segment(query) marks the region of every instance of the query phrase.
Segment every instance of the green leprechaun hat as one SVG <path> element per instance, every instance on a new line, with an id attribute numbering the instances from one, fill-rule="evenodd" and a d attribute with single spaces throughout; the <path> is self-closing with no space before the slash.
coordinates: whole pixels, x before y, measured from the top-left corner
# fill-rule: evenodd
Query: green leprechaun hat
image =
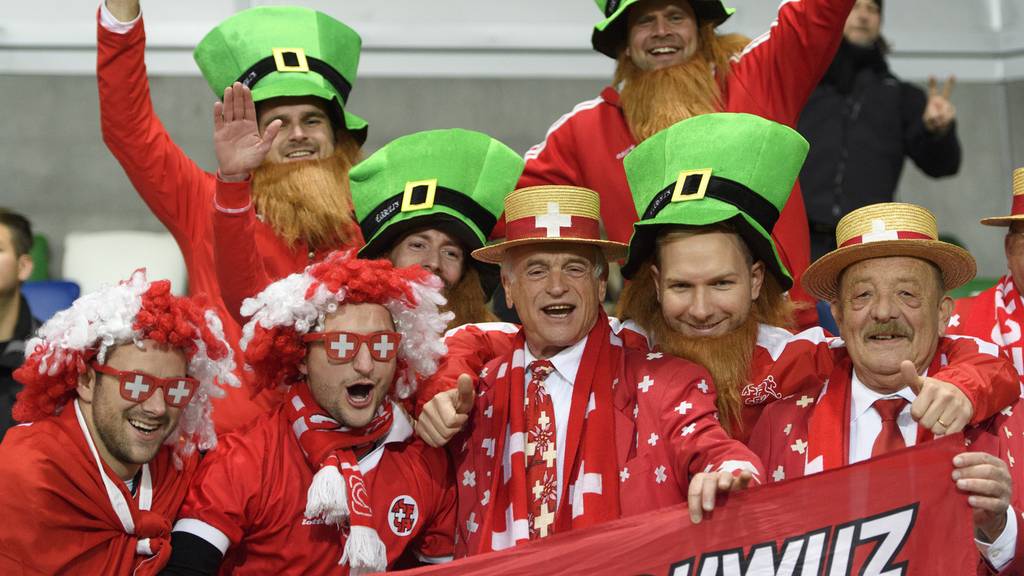
<path id="1" fill-rule="evenodd" d="M 469 252 L 484 246 L 503 209 L 505 196 L 514 189 L 524 166 L 524 160 L 507 146 L 483 133 L 461 129 L 446 129 L 414 133 L 394 140 L 354 167 L 349 174 L 351 191 L 356 213 L 366 244 L 358 254 L 366 259 L 386 257 L 396 242 L 412 231 L 424 228 L 436 228 L 458 238 L 466 250 L 466 260 L 478 268 L 485 295 L 489 298 L 499 281 L 498 267 L 469 259 Z"/>
<path id="2" fill-rule="evenodd" d="M 618 58 L 620 49 L 628 37 L 627 22 L 629 9 L 641 0 L 594 0 L 606 18 L 595 26 L 592 35 L 592 45 L 595 50 L 614 59 Z M 722 0 L 680 0 L 689 1 L 699 22 L 712 21 L 717 26 L 726 20 L 734 13 L 736 9 L 726 7 Z"/>
<path id="3" fill-rule="evenodd" d="M 355 31 L 339 21 L 323 13 L 306 8 L 281 6 L 265 6 L 245 10 L 233 15 L 209 32 L 195 49 L 194 58 L 212 90 L 218 97 L 222 96 L 225 88 L 237 81 L 249 86 L 256 102 L 281 96 L 314 96 L 337 104 L 337 118 L 361 145 L 366 140 L 367 122 L 346 110 L 346 103 L 356 78 L 362 39 Z"/>
<path id="4" fill-rule="evenodd" d="M 750 248 L 755 258 L 762 261 L 784 289 L 792 287 L 792 278 L 779 256 L 770 234 L 790 194 L 810 146 L 801 135 L 789 127 L 749 114 L 717 113 L 701 115 L 679 122 L 647 139 L 625 157 L 624 166 L 639 220 L 635 223 L 627 260 L 621 272 L 629 279 L 652 254 L 659 228 L 666 225 L 704 226 L 727 221 L 735 227 Z"/>

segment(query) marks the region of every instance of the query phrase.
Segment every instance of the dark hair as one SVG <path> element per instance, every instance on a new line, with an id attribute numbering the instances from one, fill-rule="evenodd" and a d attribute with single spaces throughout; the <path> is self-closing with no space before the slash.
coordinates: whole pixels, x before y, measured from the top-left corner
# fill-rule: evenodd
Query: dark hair
<path id="1" fill-rule="evenodd" d="M 10 231 L 15 252 L 17 256 L 28 254 L 32 247 L 33 243 L 33 235 L 30 223 L 28 219 L 20 214 L 0 206 L 0 225 L 6 226 Z"/>

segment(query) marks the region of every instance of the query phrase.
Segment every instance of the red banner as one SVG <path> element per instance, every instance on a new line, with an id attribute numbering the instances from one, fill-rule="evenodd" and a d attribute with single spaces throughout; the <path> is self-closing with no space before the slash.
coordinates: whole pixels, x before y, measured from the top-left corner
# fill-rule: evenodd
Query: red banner
<path id="1" fill-rule="evenodd" d="M 545 575 L 549 574 L 695 576 L 748 576 L 882 574 L 889 576 L 923 574 L 970 575 L 976 572 L 978 553 L 973 542 L 972 516 L 964 495 L 957 491 L 951 477 L 953 456 L 963 450 L 963 435 L 954 435 L 845 468 L 741 492 L 719 500 L 714 516 L 697 525 L 691 524 L 684 505 L 648 514 L 626 518 L 587 529 L 569 532 L 507 550 L 468 558 L 448 564 L 409 571 L 411 575 Z"/>

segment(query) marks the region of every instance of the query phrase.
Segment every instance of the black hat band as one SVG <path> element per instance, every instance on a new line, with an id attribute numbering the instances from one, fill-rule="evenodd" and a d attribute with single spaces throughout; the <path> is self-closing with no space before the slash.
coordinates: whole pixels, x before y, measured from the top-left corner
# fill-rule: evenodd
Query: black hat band
<path id="1" fill-rule="evenodd" d="M 692 200 L 697 200 L 701 197 L 719 200 L 735 206 L 755 221 L 767 232 L 771 233 L 780 215 L 779 210 L 770 202 L 741 183 L 714 175 L 701 175 L 698 171 L 685 179 L 681 187 L 678 182 L 672 182 L 654 196 L 643 215 L 642 220 L 650 220 L 672 202 L 677 193 L 677 188 Z M 708 179 L 702 197 L 692 193 L 703 184 L 702 178 Z"/>
<path id="2" fill-rule="evenodd" d="M 311 56 L 301 55 L 292 51 L 282 51 L 280 58 L 287 66 L 298 68 L 303 60 L 307 65 L 309 71 L 317 73 L 329 82 L 341 96 L 342 104 L 346 104 L 352 88 L 351 84 L 338 72 L 334 68 L 324 61 Z M 279 71 L 278 58 L 272 55 L 259 60 L 239 76 L 237 81 L 248 87 L 252 88 L 257 82 L 271 73 Z"/>
<path id="3" fill-rule="evenodd" d="M 497 222 L 497 218 L 468 196 L 458 191 L 441 186 L 435 186 L 431 206 L 438 205 L 450 208 L 472 221 L 486 238 Z M 364 238 L 368 243 L 396 213 L 400 213 L 406 193 L 402 192 L 383 201 L 364 218 L 360 222 L 360 227 Z M 427 185 L 412 190 L 410 200 L 419 204 L 427 193 Z"/>

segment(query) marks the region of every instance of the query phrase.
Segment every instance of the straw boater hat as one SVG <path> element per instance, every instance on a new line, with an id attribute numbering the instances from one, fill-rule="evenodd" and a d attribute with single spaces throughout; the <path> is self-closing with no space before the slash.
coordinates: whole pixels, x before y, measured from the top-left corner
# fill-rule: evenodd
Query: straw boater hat
<path id="1" fill-rule="evenodd" d="M 762 260 L 785 291 L 791 287 L 792 279 L 777 251 L 771 232 L 789 196 L 809 148 L 807 141 L 791 128 L 750 114 L 716 113 L 701 115 L 678 123 L 649 137 L 625 157 L 624 166 L 639 220 L 635 224 L 629 247 L 629 256 L 621 272 L 630 279 L 652 255 L 660 228 L 673 225 L 704 226 L 727 222 L 736 229 L 757 260 Z"/>
<path id="2" fill-rule="evenodd" d="M 626 244 L 601 239 L 600 228 L 600 201 L 598 193 L 590 189 L 568 186 L 553 185 L 524 188 L 514 191 L 505 198 L 506 240 L 475 250 L 471 255 L 478 260 L 494 264 L 501 263 L 506 249 L 521 245 L 562 243 L 585 244 L 600 247 L 608 261 L 621 259 L 625 255 Z"/>
<path id="3" fill-rule="evenodd" d="M 240 386 L 240 382 L 233 372 L 235 365 L 232 351 L 225 338 L 221 320 L 213 309 L 203 309 L 197 301 L 171 294 L 169 280 L 148 281 L 144 270 L 137 270 L 128 280 L 82 296 L 68 308 L 57 313 L 40 328 L 35 336 L 26 343 L 26 361 L 14 374 L 24 386 L 13 409 L 14 419 L 29 422 L 60 414 L 77 395 L 77 381 L 92 361 L 105 365 L 108 354 L 113 347 L 132 344 L 142 348 L 144 339 L 181 350 L 187 358 L 186 374 L 200 382 L 195 395 L 182 412 L 177 431 L 168 436 L 166 443 L 176 445 L 186 455 L 198 448 L 202 450 L 212 449 L 217 441 L 211 419 L 211 397 L 222 397 L 225 393 L 218 385 Z"/>
<path id="4" fill-rule="evenodd" d="M 627 37 L 627 23 L 629 9 L 641 0 L 595 0 L 595 2 L 606 18 L 596 25 L 592 34 L 592 45 L 595 50 L 614 59 L 618 58 L 619 52 Z M 716 26 L 728 19 L 736 10 L 726 7 L 722 0 L 688 0 L 693 8 L 699 22 L 709 21 L 714 22 Z"/>
<path id="5" fill-rule="evenodd" d="M 928 260 L 941 270 L 944 287 L 947 291 L 961 286 L 972 279 L 976 272 L 976 262 L 969 252 L 955 245 L 938 240 L 938 228 L 934 215 L 923 207 L 905 203 L 880 203 L 863 207 L 844 216 L 837 225 L 836 239 L 838 248 L 815 261 L 803 274 L 802 283 L 806 291 L 818 299 L 833 302 L 837 299 L 839 278 L 844 270 L 857 262 L 874 258 L 904 256 Z"/>
<path id="6" fill-rule="evenodd" d="M 353 168 L 349 176 L 355 209 L 366 244 L 359 252 L 360 258 L 386 258 L 393 247 L 403 236 L 418 229 L 431 228 L 441 230 L 454 237 L 470 252 L 484 246 L 502 211 L 504 198 L 514 189 L 524 165 L 522 158 L 507 146 L 483 133 L 459 129 L 423 131 L 396 139 Z M 467 259 L 478 270 L 485 297 L 489 298 L 500 281 L 497 266 Z"/>
<path id="7" fill-rule="evenodd" d="M 206 35 L 195 48 L 194 58 L 210 87 L 219 99 L 226 88 L 237 81 L 251 88 L 254 102 L 277 97 L 316 96 L 334 104 L 329 110 L 340 128 L 344 126 L 361 145 L 367 137 L 367 122 L 346 110 L 346 102 L 355 83 L 360 53 L 361 39 L 357 33 L 341 22 L 325 14 L 307 8 L 283 6 L 263 6 L 242 11 L 228 18 Z"/>
<path id="8" fill-rule="evenodd" d="M 1016 169 L 1013 173 L 1013 198 L 1011 210 L 1011 214 L 1006 216 L 984 218 L 979 222 L 984 225 L 991 226 L 1007 227 L 1016 222 L 1024 221 L 1024 167 Z"/>

